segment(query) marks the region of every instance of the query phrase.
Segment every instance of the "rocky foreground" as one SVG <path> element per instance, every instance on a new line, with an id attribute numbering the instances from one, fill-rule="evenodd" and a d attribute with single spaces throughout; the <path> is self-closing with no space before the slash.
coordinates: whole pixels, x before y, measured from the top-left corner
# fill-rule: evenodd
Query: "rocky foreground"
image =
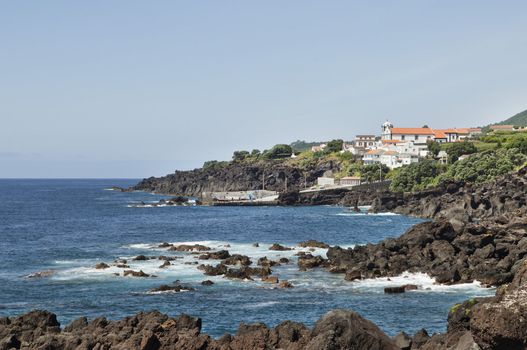
<path id="1" fill-rule="evenodd" d="M 495 297 L 470 300 L 451 309 L 448 319 L 448 333 L 430 336 L 424 330 L 419 331 L 412 337 L 402 333 L 393 338 L 388 337 L 376 325 L 350 310 L 333 310 L 321 317 L 311 329 L 300 323 L 285 321 L 272 329 L 262 324 L 241 324 L 235 335 L 227 334 L 216 340 L 201 332 L 201 319 L 183 315 L 173 318 L 155 311 L 139 314 L 116 321 L 110 321 L 103 317 L 89 321 L 83 316 L 62 329 L 55 315 L 46 311 L 34 311 L 14 318 L 0 318 L 0 349 L 91 349 L 95 350 L 112 349 L 136 349 L 147 350 L 170 349 L 211 349 L 218 350 L 259 349 L 310 349 L 314 350 L 327 349 L 387 350 L 408 349 L 468 349 L 525 349 L 527 345 L 527 262 L 523 262 L 510 285 L 500 288 Z"/>
<path id="2" fill-rule="evenodd" d="M 351 311 L 343 310 L 334 310 L 323 316 L 311 330 L 302 324 L 289 321 L 283 322 L 274 328 L 269 328 L 262 324 L 241 325 L 235 335 L 227 334 L 218 339 L 213 339 L 206 334 L 201 333 L 201 320 L 187 315 L 171 318 L 156 311 L 143 313 L 117 321 L 109 321 L 104 318 L 98 318 L 88 323 L 85 318 L 77 319 L 62 330 L 54 314 L 44 311 L 34 311 L 16 318 L 0 318 L 0 349 L 97 349 L 139 349 L 146 350 L 169 349 L 233 349 L 357 349 L 399 349 L 393 340 L 380 331 L 377 326 Z"/>

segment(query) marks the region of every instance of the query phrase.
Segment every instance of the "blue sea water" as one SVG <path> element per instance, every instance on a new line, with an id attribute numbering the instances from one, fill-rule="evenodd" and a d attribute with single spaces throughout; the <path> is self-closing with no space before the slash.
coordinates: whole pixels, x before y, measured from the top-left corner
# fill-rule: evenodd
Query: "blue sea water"
<path id="1" fill-rule="evenodd" d="M 391 336 L 402 330 L 411 333 L 424 327 L 430 332 L 445 331 L 448 310 L 453 304 L 474 296 L 488 295 L 494 292 L 474 284 L 447 287 L 434 285 L 432 280 L 421 274 L 408 274 L 391 280 L 383 279 L 345 282 L 342 275 L 331 274 L 319 269 L 300 273 L 295 263 L 273 268 L 275 274 L 292 282 L 293 289 L 278 289 L 259 281 L 237 281 L 203 275 L 192 262 L 197 260 L 194 254 L 183 253 L 168 269 L 159 269 L 160 260 L 130 261 L 132 257 L 141 254 L 152 256 L 177 254 L 156 248 L 160 242 L 199 242 L 215 248 L 248 255 L 255 261 L 261 256 L 295 258 L 294 254 L 302 249 L 296 244 L 307 239 L 316 239 L 334 245 L 349 246 L 368 243 L 399 235 L 420 220 L 396 215 L 375 215 L 353 214 L 340 207 L 172 207 L 138 208 L 129 206 L 142 201 L 158 201 L 162 196 L 139 192 L 125 193 L 106 190 L 113 185 L 125 187 L 134 184 L 136 180 L 0 180 L 0 316 L 16 315 L 34 309 L 46 309 L 57 314 L 63 326 L 78 316 L 120 318 L 140 311 L 156 309 L 171 315 L 186 313 L 203 319 L 203 331 L 215 336 L 235 331 L 240 323 L 262 322 L 272 326 L 289 319 L 311 325 L 327 311 L 336 308 L 350 308 L 374 322 Z M 114 266 L 105 270 L 93 269 L 98 262 L 112 263 L 116 258 L 127 258 L 132 269 L 141 270 L 157 276 L 152 278 L 122 277 L 122 270 Z M 151 294 L 149 289 L 176 281 L 196 289 L 190 292 Z M 419 283 L 420 290 L 397 295 L 384 295 L 383 287 L 404 283 Z M 268 250 L 269 245 L 276 242 L 296 248 L 288 252 L 273 252 Z M 30 278 L 26 276 L 39 271 L 53 271 L 50 277 Z M 199 283 L 206 279 L 214 280 L 214 286 L 203 286 Z M 319 249 L 315 253 L 325 255 L 325 250 Z M 257 241 L 261 247 L 252 247 Z"/>

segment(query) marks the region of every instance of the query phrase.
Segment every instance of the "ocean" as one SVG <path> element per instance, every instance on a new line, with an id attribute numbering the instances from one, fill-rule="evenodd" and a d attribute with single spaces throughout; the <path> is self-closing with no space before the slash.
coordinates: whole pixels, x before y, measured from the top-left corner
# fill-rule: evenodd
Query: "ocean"
<path id="1" fill-rule="evenodd" d="M 422 220 L 388 213 L 379 215 L 346 212 L 345 208 L 333 206 L 303 207 L 132 207 L 142 201 L 146 203 L 169 197 L 139 192 L 125 193 L 107 190 L 112 186 L 126 187 L 135 184 L 138 180 L 0 180 L 0 316 L 13 316 L 35 309 L 45 309 L 57 314 L 62 326 L 81 315 L 90 318 L 102 316 L 115 319 L 154 309 L 173 316 L 184 313 L 203 319 L 203 331 L 215 337 L 235 332 L 240 323 L 262 322 L 272 327 L 287 319 L 311 325 L 327 311 L 337 308 L 350 308 L 375 323 L 391 336 L 401 331 L 412 333 L 424 327 L 429 333 L 445 331 L 448 311 L 454 304 L 472 297 L 492 295 L 495 290 L 482 288 L 476 283 L 451 286 L 436 285 L 424 274 L 406 274 L 390 280 L 385 278 L 348 282 L 339 274 L 331 274 L 322 269 L 299 272 L 295 254 L 304 249 L 297 246 L 299 242 L 313 239 L 344 247 L 377 242 L 387 237 L 395 237 Z M 295 288 L 279 289 L 260 281 L 239 281 L 203 275 L 194 262 L 210 264 L 215 262 L 198 260 L 196 255 L 182 252 L 169 252 L 157 246 L 162 242 L 199 244 L 250 256 L 254 263 L 263 256 L 274 259 L 287 256 L 293 263 L 272 267 L 273 273 L 291 282 Z M 126 259 L 132 270 L 140 270 L 158 277 L 144 278 L 122 276 L 122 269 L 116 267 L 100 270 L 94 268 L 97 263 L 104 262 L 110 265 L 117 259 Z M 177 293 L 150 293 L 149 289 L 177 281 L 196 290 Z M 419 284 L 420 290 L 395 295 L 383 294 L 384 287 L 407 283 Z M 179 255 L 169 268 L 160 269 L 161 260 L 132 261 L 133 256 Z M 289 251 L 271 251 L 267 248 L 275 242 L 296 249 Z M 34 279 L 27 276 L 46 270 L 49 276 Z M 201 286 L 202 280 L 213 280 L 213 286 Z M 325 249 L 317 249 L 313 254 L 325 255 Z"/>

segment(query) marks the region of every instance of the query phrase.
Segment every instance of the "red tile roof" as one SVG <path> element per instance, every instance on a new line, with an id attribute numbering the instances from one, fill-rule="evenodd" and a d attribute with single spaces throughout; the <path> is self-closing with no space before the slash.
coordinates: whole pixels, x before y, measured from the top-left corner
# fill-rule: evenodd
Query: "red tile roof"
<path id="1" fill-rule="evenodd" d="M 469 133 L 469 129 L 467 128 L 452 128 L 450 129 L 441 130 L 445 133 L 460 134 L 467 134 Z"/>
<path id="2" fill-rule="evenodd" d="M 428 128 L 392 128 L 391 131 L 392 134 L 397 134 L 416 135 L 434 135 L 434 133 L 432 129 Z"/>
<path id="3" fill-rule="evenodd" d="M 442 130 L 433 130 L 434 132 L 434 137 L 437 138 L 445 139 L 447 138 L 445 132 Z"/>

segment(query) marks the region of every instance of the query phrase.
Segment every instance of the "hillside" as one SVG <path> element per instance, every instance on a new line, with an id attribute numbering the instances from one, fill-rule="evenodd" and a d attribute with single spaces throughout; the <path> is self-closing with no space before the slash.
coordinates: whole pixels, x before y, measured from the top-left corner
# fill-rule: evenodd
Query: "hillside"
<path id="1" fill-rule="evenodd" d="M 508 125 L 523 126 L 527 126 L 527 110 L 525 110 L 505 120 L 498 123 L 495 124 L 497 125 Z"/>

